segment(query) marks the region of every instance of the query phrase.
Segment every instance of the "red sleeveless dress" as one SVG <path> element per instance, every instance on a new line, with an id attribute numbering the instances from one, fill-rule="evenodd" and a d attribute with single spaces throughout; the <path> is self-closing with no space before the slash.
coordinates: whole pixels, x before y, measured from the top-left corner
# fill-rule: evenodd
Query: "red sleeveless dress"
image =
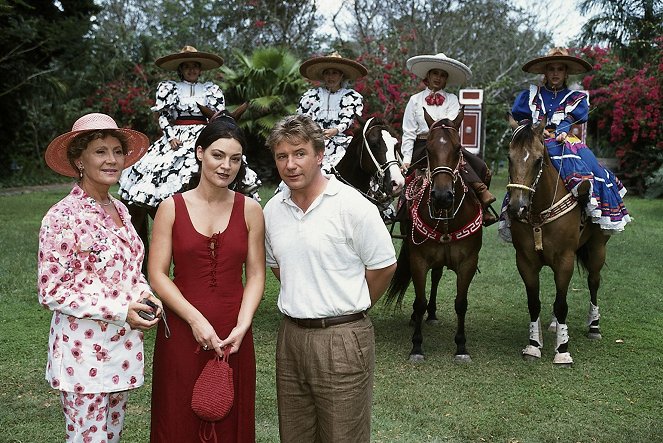
<path id="1" fill-rule="evenodd" d="M 175 218 L 172 232 L 173 242 L 174 282 L 186 299 L 204 315 L 214 328 L 219 338 L 225 338 L 236 325 L 243 294 L 243 266 L 246 260 L 248 248 L 248 232 L 244 217 L 244 195 L 236 193 L 228 226 L 224 232 L 208 237 L 196 231 L 192 223 L 182 195 L 174 194 Z M 170 338 L 165 338 L 164 324 L 159 322 L 154 354 L 151 417 L 151 442 L 168 443 L 200 442 L 199 433 L 201 421 L 191 409 L 191 400 L 194 384 L 204 365 L 216 355 L 210 351 L 195 352 L 198 346 L 189 325 L 169 309 L 165 308 L 171 332 Z M 239 351 L 228 358 L 233 371 L 235 394 L 234 404 L 228 416 L 214 424 L 216 434 L 220 442 L 255 442 L 255 408 L 256 366 L 252 332 L 250 328 L 244 338 Z"/>

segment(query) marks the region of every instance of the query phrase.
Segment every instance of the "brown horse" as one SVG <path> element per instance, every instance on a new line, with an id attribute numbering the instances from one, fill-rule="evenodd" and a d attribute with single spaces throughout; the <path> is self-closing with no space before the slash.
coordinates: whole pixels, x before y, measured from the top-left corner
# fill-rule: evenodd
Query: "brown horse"
<path id="1" fill-rule="evenodd" d="M 521 353 L 526 360 L 539 360 L 543 343 L 540 322 L 539 274 L 543 266 L 552 268 L 556 289 L 556 295 L 553 308 L 555 317 L 550 327 L 556 331 L 556 353 L 553 362 L 564 367 L 574 362 L 568 350 L 567 293 L 574 269 L 574 257 L 578 257 L 578 262 L 588 273 L 587 280 L 591 299 L 588 322 L 590 338 L 600 338 L 597 294 L 600 284 L 600 273 L 605 261 L 608 236 L 602 233 L 600 227 L 593 223 L 581 223 L 581 208 L 566 188 L 558 172 L 553 165 L 543 142 L 544 122 L 535 127 L 528 123 L 520 125 L 510 117 L 510 124 L 514 131 L 509 150 L 509 174 L 507 215 L 510 221 L 511 236 L 516 253 L 516 265 L 526 288 L 530 318 L 529 343 Z"/>
<path id="2" fill-rule="evenodd" d="M 342 181 L 358 190 L 382 211 L 387 207 L 400 192 L 405 182 L 400 169 L 400 163 L 396 149 L 397 135 L 394 129 L 382 119 L 373 117 L 364 121 L 359 119 L 360 127 L 350 143 L 343 157 L 334 168 L 336 176 Z"/>
<path id="3" fill-rule="evenodd" d="M 413 347 L 410 353 L 410 361 L 416 362 L 424 359 L 423 349 L 422 320 L 427 307 L 426 292 L 426 282 L 428 271 L 432 269 L 440 275 L 444 266 L 456 273 L 456 286 L 455 309 L 457 316 L 456 347 L 455 360 L 461 362 L 472 361 L 466 349 L 465 318 L 467 307 L 467 296 L 470 283 L 477 270 L 479 252 L 482 244 L 482 209 L 474 194 L 463 181 L 460 170 L 464 165 L 459 133 L 459 128 L 464 115 L 462 110 L 454 121 L 446 119 L 435 122 L 426 114 L 429 130 L 427 142 L 428 169 L 421 174 L 412 178 L 406 186 L 406 198 L 412 223 L 406 228 L 407 240 L 403 242 L 398 259 L 398 266 L 387 291 L 386 302 L 391 303 L 396 299 L 400 306 L 410 281 L 414 283 L 416 297 L 413 306 L 414 332 L 412 338 Z"/>

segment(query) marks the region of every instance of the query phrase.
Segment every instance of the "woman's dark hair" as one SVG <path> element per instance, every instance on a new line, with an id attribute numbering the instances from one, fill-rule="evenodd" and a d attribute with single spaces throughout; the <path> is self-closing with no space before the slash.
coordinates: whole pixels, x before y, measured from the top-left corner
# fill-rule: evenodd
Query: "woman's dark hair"
<path id="1" fill-rule="evenodd" d="M 247 151 L 246 140 L 242 131 L 237 125 L 233 119 L 229 117 L 221 117 L 213 120 L 205 126 L 199 135 L 196 141 L 196 149 L 200 146 L 204 151 L 213 143 L 220 139 L 235 139 L 241 146 L 243 155 Z M 196 161 L 198 164 L 198 171 L 192 177 L 186 189 L 194 189 L 200 183 L 200 176 L 202 169 L 202 162 L 196 157 Z M 246 173 L 246 163 L 242 160 L 237 176 L 230 185 L 230 189 L 236 189 L 237 185 L 241 183 Z"/>
<path id="2" fill-rule="evenodd" d="M 109 136 L 112 136 L 118 139 L 122 147 L 122 151 L 126 155 L 128 151 L 127 139 L 125 135 L 120 131 L 112 129 L 100 129 L 83 132 L 72 139 L 67 148 L 67 157 L 74 170 L 79 171 L 79 167 L 75 164 L 75 160 L 79 159 L 82 154 L 87 148 L 90 142 L 97 139 L 103 139 Z"/>

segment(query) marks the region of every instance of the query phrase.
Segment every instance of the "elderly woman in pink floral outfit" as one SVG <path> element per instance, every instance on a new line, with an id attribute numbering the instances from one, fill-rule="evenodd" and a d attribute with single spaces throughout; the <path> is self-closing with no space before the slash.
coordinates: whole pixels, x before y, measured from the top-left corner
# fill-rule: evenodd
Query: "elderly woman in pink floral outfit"
<path id="1" fill-rule="evenodd" d="M 46 161 L 50 168 L 63 175 L 80 178 L 69 194 L 50 209 L 43 219 L 39 239 L 38 276 L 39 302 L 53 312 L 49 340 L 49 349 L 46 377 L 52 387 L 60 391 L 66 426 L 66 441 L 83 442 L 117 442 L 120 438 L 129 390 L 143 385 L 143 330 L 153 327 L 159 320 L 162 305 L 153 295 L 141 271 L 144 247 L 132 225 L 126 207 L 109 195 L 109 188 L 118 182 L 122 169 L 137 161 L 150 144 L 143 133 L 118 128 L 113 118 L 103 114 L 88 114 L 77 120 L 71 131 L 56 138 L 47 148 Z M 143 318 L 141 310 L 156 316 L 150 321 Z M 154 303 L 156 309 L 140 302 L 145 297 Z"/>

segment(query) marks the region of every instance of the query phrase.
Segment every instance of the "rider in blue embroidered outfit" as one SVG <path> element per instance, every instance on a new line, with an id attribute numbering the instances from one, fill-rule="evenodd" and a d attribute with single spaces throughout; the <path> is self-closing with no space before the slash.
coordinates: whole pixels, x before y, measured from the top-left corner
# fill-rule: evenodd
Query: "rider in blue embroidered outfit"
<path id="1" fill-rule="evenodd" d="M 522 69 L 526 72 L 545 75 L 541 86 L 532 85 L 517 96 L 512 108 L 512 114 L 515 120 L 521 122 L 546 120 L 545 144 L 554 166 L 560 173 L 568 190 L 579 200 L 592 222 L 599 224 L 606 234 L 620 232 L 631 219 L 622 199 L 627 191 L 614 173 L 600 164 L 590 149 L 570 132 L 573 124 L 587 122 L 590 101 L 584 92 L 569 89 L 567 83 L 568 75 L 585 73 L 592 70 L 592 66 L 584 60 L 570 55 L 565 48 L 554 48 L 544 57 L 540 57 L 527 62 Z"/>

